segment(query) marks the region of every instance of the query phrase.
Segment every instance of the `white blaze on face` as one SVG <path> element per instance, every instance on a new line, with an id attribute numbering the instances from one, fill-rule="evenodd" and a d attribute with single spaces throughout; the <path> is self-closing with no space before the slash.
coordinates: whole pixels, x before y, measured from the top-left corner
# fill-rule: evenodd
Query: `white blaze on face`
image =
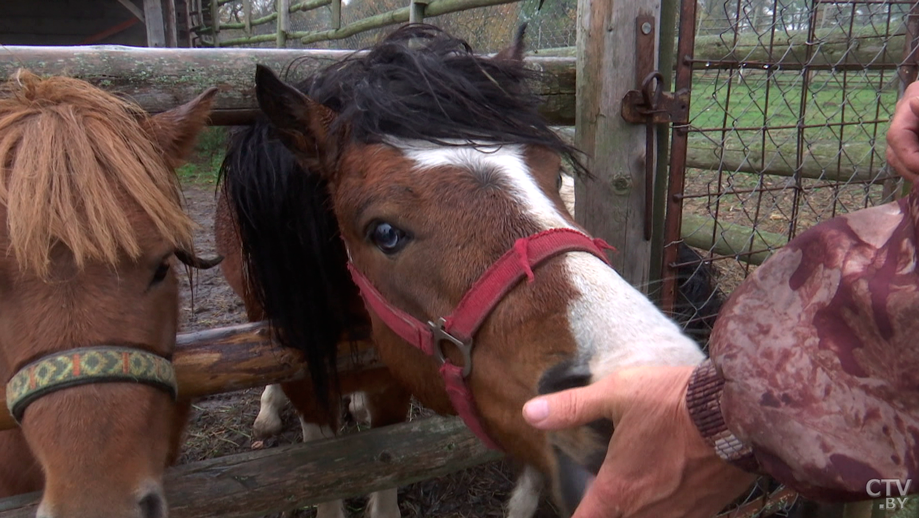
<path id="1" fill-rule="evenodd" d="M 645 364 L 676 365 L 695 365 L 705 358 L 696 343 L 681 332 L 678 326 L 659 311 L 649 299 L 619 276 L 615 271 L 593 255 L 581 252 L 566 253 L 564 261 L 571 283 L 580 294 L 569 302 L 568 313 L 570 329 L 579 347 L 579 354 L 587 361 L 594 381 L 618 369 Z M 522 209 L 541 229 L 560 228 L 574 228 L 539 187 L 531 175 L 524 159 L 524 147 L 507 145 L 480 150 L 470 146 L 444 147 L 428 143 L 391 139 L 390 143 L 401 149 L 405 156 L 415 161 L 419 169 L 448 166 L 471 170 L 489 170 L 501 175 L 511 194 L 519 203 Z"/>

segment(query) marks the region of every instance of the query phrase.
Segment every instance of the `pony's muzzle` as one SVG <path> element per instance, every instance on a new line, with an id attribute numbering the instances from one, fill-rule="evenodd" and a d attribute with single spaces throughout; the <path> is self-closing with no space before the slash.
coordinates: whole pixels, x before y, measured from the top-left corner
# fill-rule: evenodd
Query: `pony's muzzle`
<path id="1" fill-rule="evenodd" d="M 570 515 L 575 510 L 598 473 L 606 457 L 608 447 L 613 431 L 613 423 L 605 419 L 601 419 L 580 427 L 548 433 L 548 437 L 555 460 L 556 471 L 553 475 L 553 487 L 558 503 L 564 508 L 565 514 Z M 589 384 L 592 377 L 589 367 L 584 363 L 575 359 L 562 362 L 546 370 L 540 379 L 538 390 L 541 395 L 585 386 Z"/>

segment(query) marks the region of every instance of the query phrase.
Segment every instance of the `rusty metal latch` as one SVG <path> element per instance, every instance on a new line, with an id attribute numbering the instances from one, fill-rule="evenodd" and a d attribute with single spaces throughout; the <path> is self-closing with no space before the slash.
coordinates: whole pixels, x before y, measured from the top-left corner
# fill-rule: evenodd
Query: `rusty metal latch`
<path id="1" fill-rule="evenodd" d="M 652 239 L 653 192 L 655 177 L 656 145 L 655 124 L 688 123 L 688 92 L 681 95 L 674 95 L 663 91 L 663 76 L 654 66 L 657 55 L 657 39 L 655 31 L 656 18 L 652 14 L 644 13 L 636 17 L 636 81 L 640 89 L 628 91 L 622 100 L 621 107 L 621 116 L 627 122 L 646 125 L 645 175 L 644 240 Z"/>
<path id="2" fill-rule="evenodd" d="M 679 92 L 675 94 L 668 92 L 663 92 L 662 83 L 662 75 L 658 70 L 654 70 L 641 80 L 641 90 L 631 90 L 627 92 L 622 101 L 621 108 L 621 117 L 628 122 L 639 124 L 686 124 L 688 120 L 688 92 Z"/>

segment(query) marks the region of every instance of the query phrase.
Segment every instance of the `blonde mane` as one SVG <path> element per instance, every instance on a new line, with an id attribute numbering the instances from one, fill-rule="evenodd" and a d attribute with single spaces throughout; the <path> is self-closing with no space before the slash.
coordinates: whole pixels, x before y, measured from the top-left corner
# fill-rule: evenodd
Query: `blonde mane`
<path id="1" fill-rule="evenodd" d="M 138 107 L 76 79 L 61 77 L 40 78 L 31 72 L 19 71 L 0 87 L 0 205 L 5 207 L 10 247 L 21 268 L 43 276 L 48 274 L 52 247 L 59 242 L 70 250 L 78 267 L 82 268 L 88 261 L 101 261 L 114 265 L 122 252 L 135 260 L 142 251 L 129 214 L 132 201 L 151 220 L 160 234 L 177 247 L 189 247 L 192 237 L 192 224 L 182 207 L 177 177 L 149 129 L 149 116 Z"/>

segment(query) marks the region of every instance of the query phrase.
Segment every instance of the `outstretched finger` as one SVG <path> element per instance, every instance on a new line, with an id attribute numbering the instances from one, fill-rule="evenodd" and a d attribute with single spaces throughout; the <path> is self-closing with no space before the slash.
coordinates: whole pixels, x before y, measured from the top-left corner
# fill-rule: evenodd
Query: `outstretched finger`
<path id="1" fill-rule="evenodd" d="M 527 402 L 523 408 L 523 415 L 529 424 L 537 428 L 547 430 L 553 430 L 583 425 L 601 418 L 611 419 L 616 395 L 614 389 L 614 380 L 607 378 L 596 383 L 583 387 L 558 392 L 537 397 Z"/>

